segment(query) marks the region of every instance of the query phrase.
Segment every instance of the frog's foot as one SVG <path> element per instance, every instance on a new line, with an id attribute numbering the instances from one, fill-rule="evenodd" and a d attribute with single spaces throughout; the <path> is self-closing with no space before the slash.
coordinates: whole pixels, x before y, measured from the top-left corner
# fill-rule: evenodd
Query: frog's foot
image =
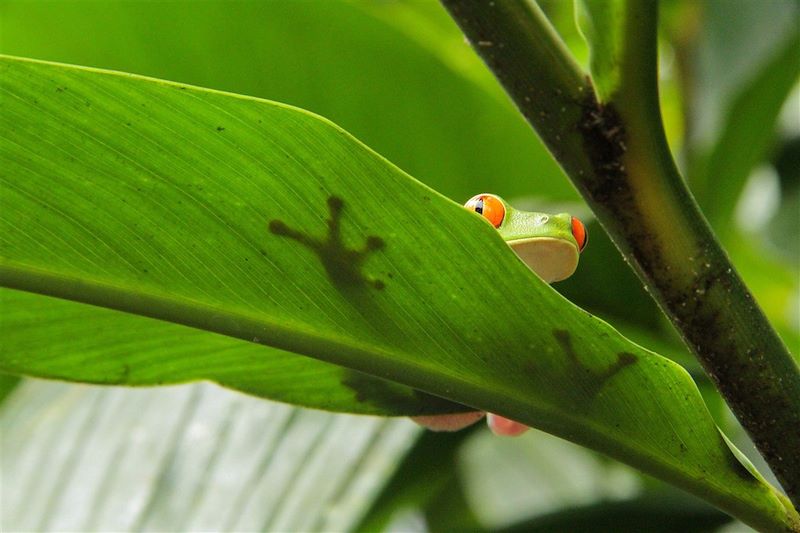
<path id="1" fill-rule="evenodd" d="M 452 432 L 460 430 L 473 424 L 482 418 L 486 413 L 479 411 L 472 412 L 442 415 L 427 415 L 411 417 L 412 421 L 428 429 L 435 431 L 443 431 Z"/>
<path id="2" fill-rule="evenodd" d="M 487 423 L 492 432 L 496 435 L 501 436 L 518 436 L 525 432 L 528 428 L 528 426 L 500 416 L 489 413 L 487 416 Z"/>
<path id="3" fill-rule="evenodd" d="M 433 431 L 441 431 L 452 432 L 461 430 L 473 424 L 482 418 L 486 413 L 478 411 L 473 412 L 442 415 L 427 415 L 411 417 L 414 422 L 424 427 Z M 529 427 L 523 424 L 491 413 L 487 417 L 487 423 L 492 432 L 496 435 L 501 436 L 517 436 L 523 434 Z"/>

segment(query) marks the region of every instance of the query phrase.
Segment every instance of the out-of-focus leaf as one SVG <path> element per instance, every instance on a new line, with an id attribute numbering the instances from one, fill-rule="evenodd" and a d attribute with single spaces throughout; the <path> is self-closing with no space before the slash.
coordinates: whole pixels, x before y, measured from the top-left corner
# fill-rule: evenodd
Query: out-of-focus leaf
<path id="1" fill-rule="evenodd" d="M 780 183 L 780 201 L 777 212 L 770 221 L 766 233 L 771 249 L 785 261 L 796 269 L 800 267 L 800 227 L 797 223 L 800 218 L 800 97 L 795 100 L 797 104 L 797 113 L 794 121 L 797 126 L 797 135 L 789 139 L 780 146 L 773 161 Z M 800 314 L 796 320 L 800 323 Z"/>
<path id="2" fill-rule="evenodd" d="M 693 92 L 692 155 L 689 177 L 695 195 L 718 234 L 731 238 L 731 214 L 747 177 L 756 163 L 763 157 L 774 135 L 775 123 L 782 105 L 800 73 L 797 51 L 800 46 L 800 4 L 791 0 L 775 0 L 767 2 L 751 2 L 747 0 L 713 0 L 704 4 L 703 25 L 699 36 Z"/>
<path id="3" fill-rule="evenodd" d="M 619 71 L 624 13 L 623 9 L 625 0 L 576 0 L 576 17 L 581 31 L 589 45 L 590 53 L 590 67 L 592 75 L 592 81 L 601 101 L 608 101 L 619 85 Z"/>
<path id="4" fill-rule="evenodd" d="M 499 530 L 498 533 L 561 533 L 567 531 L 590 531 L 594 533 L 640 533 L 645 531 L 649 533 L 719 533 L 720 526 L 731 523 L 731 517 L 697 500 L 677 497 L 665 498 L 662 494 L 615 502 L 601 502 L 586 506 L 568 509 L 520 523 Z M 754 531 L 747 527 L 744 531 Z"/>
<path id="5" fill-rule="evenodd" d="M 517 439 L 498 439 L 488 432 L 477 433 L 460 449 L 459 466 L 460 474 L 469 502 L 481 522 L 489 529 L 506 527 L 534 516 L 544 515 L 566 508 L 591 504 L 601 501 L 628 499 L 640 493 L 640 481 L 635 471 L 618 463 L 605 461 L 588 451 L 537 431 L 530 431 Z"/>
<path id="6" fill-rule="evenodd" d="M 21 381 L 19 376 L 4 374 L 0 373 L 0 405 L 4 401 L 17 386 Z M 2 305 L 0 303 L 0 309 L 2 309 Z"/>
<path id="7" fill-rule="evenodd" d="M 0 412 L 2 439 L 3 502 L 0 519 L 5 531 L 343 531 L 355 526 L 420 431 L 410 421 L 328 414 L 253 399 L 208 385 L 150 389 L 104 388 L 29 381 L 14 393 Z"/>
<path id="8" fill-rule="evenodd" d="M 540 432 L 533 431 L 517 439 L 497 439 L 486 433 L 474 435 L 460 450 L 459 468 L 469 502 L 484 526 L 493 531 L 661 531 L 665 532 L 708 531 L 733 519 L 698 500 L 661 484 L 647 489 L 638 473 L 619 464 Z"/>
<path id="9" fill-rule="evenodd" d="M 708 147 L 712 145 L 724 131 L 725 116 L 736 110 L 731 108 L 732 101 L 764 72 L 765 66 L 781 52 L 797 30 L 797 3 L 793 0 L 772 0 L 768 2 L 752 2 L 748 0 L 708 0 L 700 5 L 699 23 L 694 62 L 694 67 L 687 73 L 692 83 L 692 116 L 686 117 L 692 121 L 693 135 L 697 144 Z"/>
<path id="10" fill-rule="evenodd" d="M 559 36 L 570 51 L 575 60 L 587 70 L 589 67 L 589 50 L 585 39 L 581 33 L 576 23 L 576 7 L 574 2 L 559 0 L 538 0 L 536 2 L 545 14 L 550 22 L 557 31 Z"/>
<path id="11" fill-rule="evenodd" d="M 159 1 L 135 2 L 108 0 L 34 2 L 7 0 L 0 3 L 0 19 L 3 23 L 0 53 L 124 71 L 276 100 L 316 112 L 336 122 L 414 176 L 460 203 L 484 189 L 508 196 L 534 193 L 560 199 L 578 198 L 556 163 L 460 36 L 450 19 L 420 12 L 443 11 L 442 6 L 368 5 L 344 1 L 298 2 Z M 401 21 L 430 21 L 426 30 L 400 29 Z M 440 32 L 448 45 L 443 51 L 438 42 Z M 390 8 L 392 16 L 374 14 Z"/>
<path id="12" fill-rule="evenodd" d="M 724 235 L 730 232 L 731 215 L 746 179 L 757 162 L 763 158 L 774 136 L 775 123 L 782 105 L 797 79 L 800 68 L 797 51 L 800 47 L 800 29 L 798 29 L 772 61 L 765 64 L 763 72 L 732 101 L 721 135 L 708 157 L 704 174 L 698 181 L 706 185 L 698 191 L 699 199 L 709 220 L 718 232 Z"/>
<path id="13" fill-rule="evenodd" d="M 356 530 L 364 532 L 383 531 L 391 521 L 395 520 L 399 515 L 413 509 L 423 509 L 429 507 L 432 500 L 444 490 L 455 476 L 455 456 L 459 447 L 477 426 L 467 430 L 453 433 L 445 432 L 441 433 L 429 431 L 422 434 L 397 469 L 394 476 L 390 479 Z"/>
<path id="14" fill-rule="evenodd" d="M 449 533 L 455 531 L 466 533 L 479 533 L 485 531 L 472 511 L 464 493 L 463 486 L 456 476 L 451 476 L 444 487 L 428 505 L 425 510 L 426 525 L 431 533 Z"/>
<path id="15" fill-rule="evenodd" d="M 315 357 L 533 425 L 596 448 L 702 495 L 756 524 L 786 523 L 794 518 L 779 494 L 737 460 L 718 432 L 688 375 L 678 366 L 627 341 L 606 324 L 568 303 L 527 269 L 487 222 L 417 183 L 330 123 L 303 111 L 263 101 L 131 76 L 13 59 L 2 60 L 3 195 L 3 283 L 8 286 L 78 300 L 170 320 Z M 418 410 L 357 379 L 342 384 L 356 390 L 354 401 L 372 403 L 388 413 L 411 414 Z M 30 362 L 3 352 L 4 365 L 22 373 Z M 174 379 L 169 361 L 148 361 L 166 381 Z M 87 367 L 64 364 L 61 376 L 79 380 Z M 475 287 L 493 287 L 480 295 L 481 306 L 475 306 Z M 125 365 L 114 374 L 125 384 Z"/>
<path id="16" fill-rule="evenodd" d="M 464 35 L 443 7 L 439 2 L 422 2 L 411 0 L 395 0 L 390 2 L 356 2 L 354 5 L 402 34 L 440 60 L 443 65 L 462 76 L 464 83 L 474 84 L 496 99 L 498 104 L 503 107 L 510 106 L 511 102 L 501 88 L 499 84 L 469 46 L 465 46 Z"/>

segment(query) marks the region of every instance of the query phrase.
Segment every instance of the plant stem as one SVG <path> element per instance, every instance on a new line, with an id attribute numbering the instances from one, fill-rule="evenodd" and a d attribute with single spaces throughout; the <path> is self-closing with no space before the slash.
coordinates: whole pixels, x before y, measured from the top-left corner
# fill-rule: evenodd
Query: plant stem
<path id="1" fill-rule="evenodd" d="M 580 71 L 539 8 L 530 1 L 441 0 L 454 19 L 573 181 L 609 235 L 709 374 L 796 506 L 800 505 L 800 369 L 741 280 L 707 224 L 671 158 L 660 116 L 657 82 L 656 2 L 633 0 L 626 3 L 620 86 L 607 103 L 599 103 L 589 81 Z"/>

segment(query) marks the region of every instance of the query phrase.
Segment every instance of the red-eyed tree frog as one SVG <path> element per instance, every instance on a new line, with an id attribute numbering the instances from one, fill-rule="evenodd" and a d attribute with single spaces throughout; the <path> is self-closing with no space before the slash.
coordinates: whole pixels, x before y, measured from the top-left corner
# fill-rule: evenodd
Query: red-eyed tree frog
<path id="1" fill-rule="evenodd" d="M 479 214 L 496 228 L 502 237 L 528 267 L 547 283 L 564 280 L 575 272 L 580 256 L 588 241 L 588 234 L 583 223 L 577 218 L 565 213 L 553 215 L 535 212 L 528 212 L 515 209 L 498 196 L 491 194 L 479 194 L 467 201 L 464 207 Z M 450 415 L 421 416 L 412 418 L 416 422 L 434 431 L 456 431 L 472 424 L 484 416 L 484 412 L 469 412 Z M 486 417 L 489 427 L 495 434 L 509 436 L 521 435 L 527 429 L 525 425 L 491 413 Z"/>

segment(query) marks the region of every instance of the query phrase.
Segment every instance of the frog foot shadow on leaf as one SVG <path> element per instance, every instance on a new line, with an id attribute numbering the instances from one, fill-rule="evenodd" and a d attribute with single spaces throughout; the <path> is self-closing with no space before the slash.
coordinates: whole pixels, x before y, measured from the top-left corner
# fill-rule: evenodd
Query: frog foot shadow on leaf
<path id="1" fill-rule="evenodd" d="M 301 243 L 316 253 L 332 281 L 339 286 L 355 286 L 363 284 L 367 284 L 379 290 L 385 288 L 385 283 L 379 279 L 374 279 L 363 274 L 361 270 L 364 262 L 370 253 L 385 248 L 385 243 L 383 239 L 374 235 L 367 236 L 364 246 L 360 249 L 348 248 L 342 240 L 341 229 L 341 220 L 344 202 L 339 196 L 330 196 L 327 201 L 330 217 L 327 221 L 327 233 L 325 237 L 321 238 L 303 233 L 290 227 L 282 221 L 275 219 L 270 221 L 269 228 L 273 234 L 289 238 Z"/>
<path id="2" fill-rule="evenodd" d="M 596 371 L 588 367 L 579 360 L 572 344 L 570 333 L 565 330 L 557 329 L 552 332 L 556 340 L 561 346 L 567 356 L 571 366 L 573 367 L 574 376 L 581 385 L 592 397 L 596 396 L 607 380 L 629 365 L 634 364 L 637 360 L 637 356 L 628 352 L 621 352 L 617 354 L 617 361 L 601 372 Z"/>

